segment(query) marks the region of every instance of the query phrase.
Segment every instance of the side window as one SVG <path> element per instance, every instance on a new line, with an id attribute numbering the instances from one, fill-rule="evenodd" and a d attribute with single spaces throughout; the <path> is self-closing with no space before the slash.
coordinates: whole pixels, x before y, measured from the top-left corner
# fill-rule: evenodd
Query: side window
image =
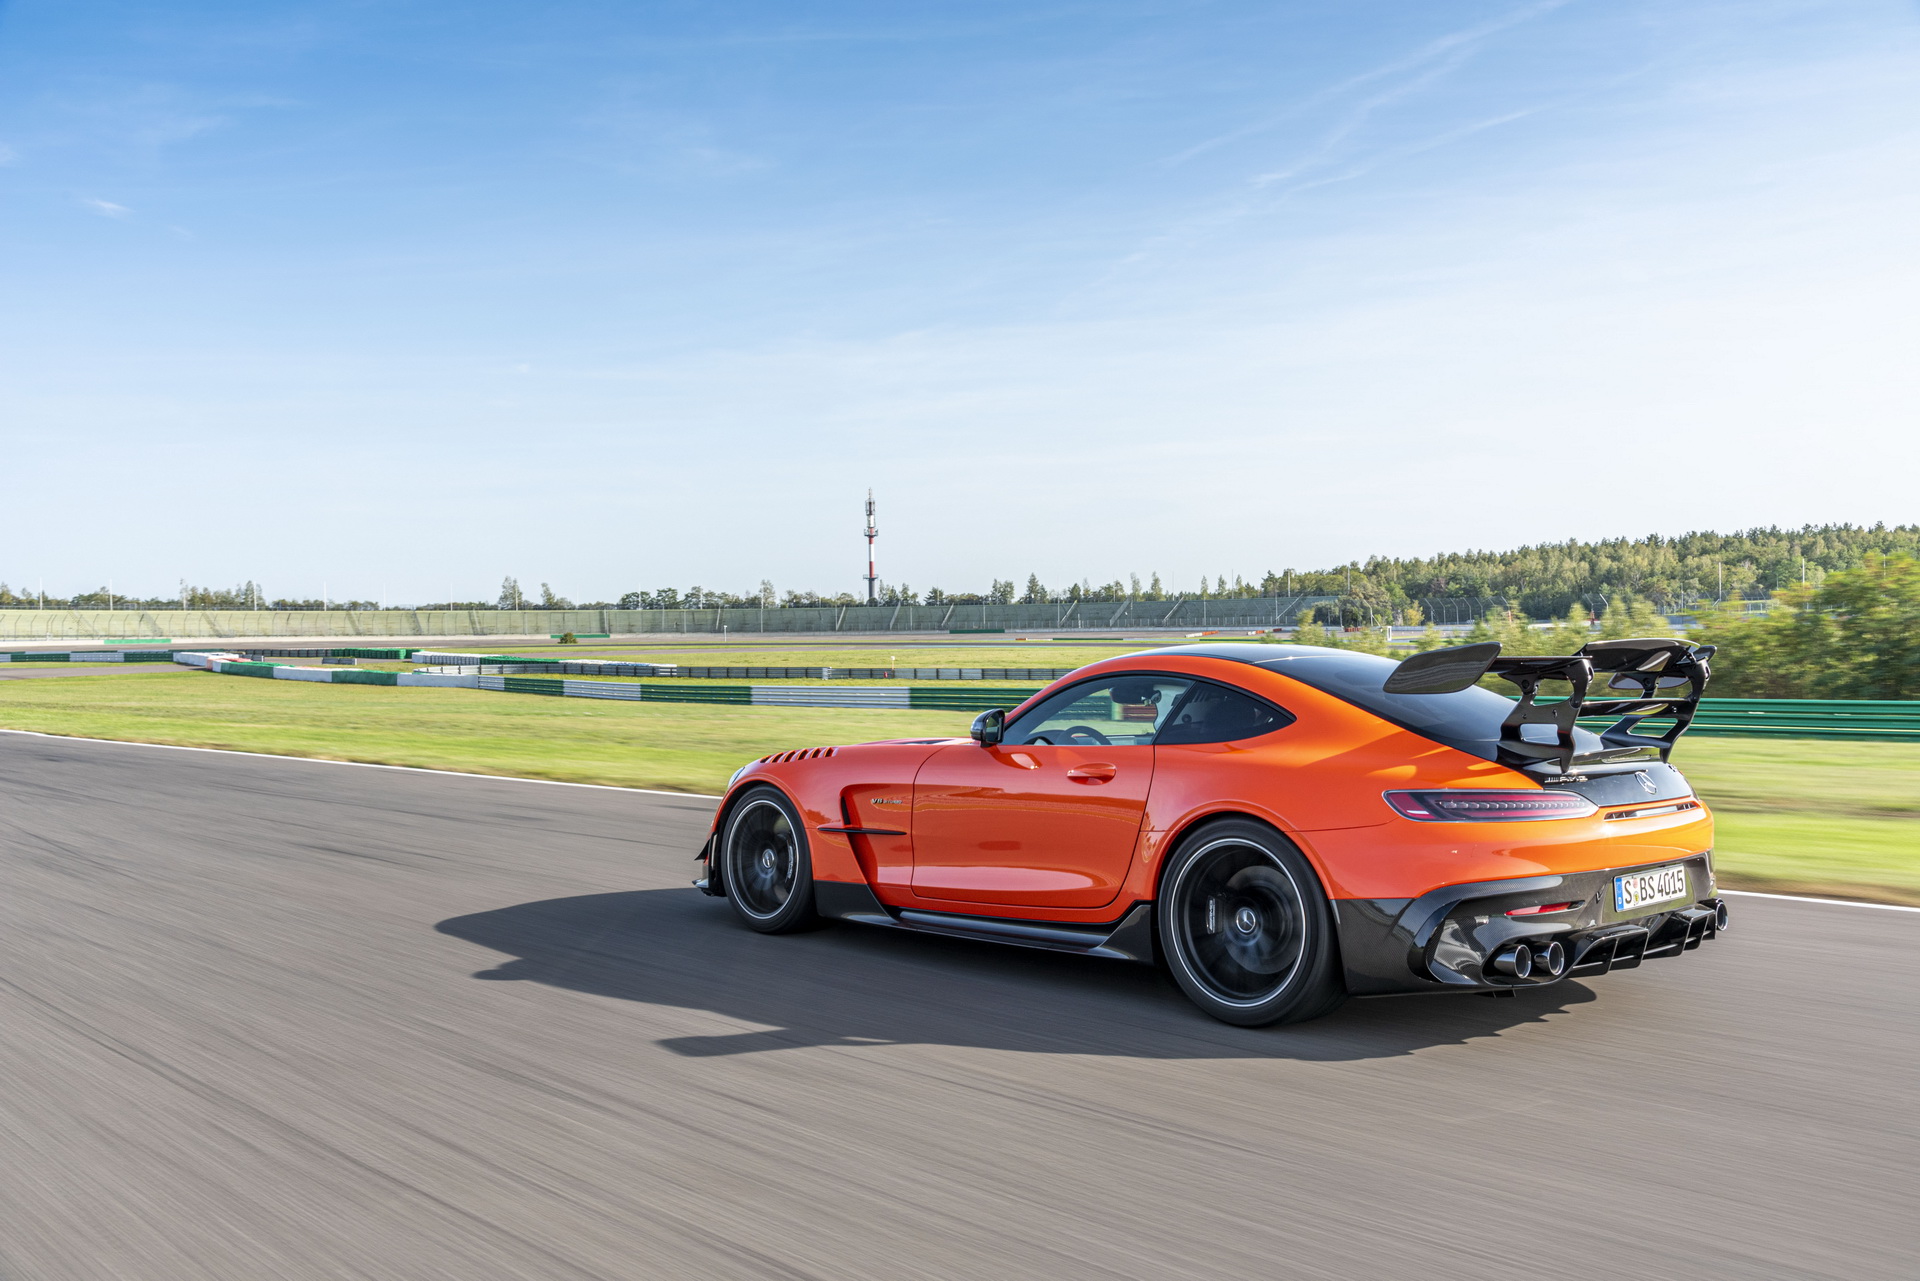
<path id="1" fill-rule="evenodd" d="M 1096 745 L 1144 745 L 1154 743 L 1162 722 L 1180 701 L 1193 682 L 1173 677 L 1131 675 L 1077 684 L 1042 703 L 1008 726 L 1004 741 L 1009 744 Z"/>
<path id="2" fill-rule="evenodd" d="M 1170 719 L 1161 726 L 1156 742 L 1163 745 L 1231 742 L 1263 735 L 1291 723 L 1294 717 L 1246 694 L 1222 686 L 1200 683 L 1173 712 Z"/>

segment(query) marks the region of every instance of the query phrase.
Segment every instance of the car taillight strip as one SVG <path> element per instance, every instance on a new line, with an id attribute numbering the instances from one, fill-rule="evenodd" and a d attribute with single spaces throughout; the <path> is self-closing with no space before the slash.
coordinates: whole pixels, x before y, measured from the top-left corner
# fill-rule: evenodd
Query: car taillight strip
<path id="1" fill-rule="evenodd" d="M 1682 812 L 1700 808 L 1699 803 L 1694 800 L 1684 801 L 1610 812 L 1604 816 L 1609 821 L 1650 817 Z"/>
<path id="2" fill-rule="evenodd" d="M 1581 901 L 1571 901 L 1533 906 L 1524 906 L 1508 910 L 1505 914 L 1510 917 L 1561 913 L 1581 906 Z"/>
<path id="3" fill-rule="evenodd" d="M 1569 793 L 1480 789 L 1464 790 L 1398 791 L 1385 793 L 1386 802 L 1401 816 L 1419 821 L 1459 822 L 1520 821 L 1588 817 L 1598 812 L 1597 807 L 1584 797 Z"/>

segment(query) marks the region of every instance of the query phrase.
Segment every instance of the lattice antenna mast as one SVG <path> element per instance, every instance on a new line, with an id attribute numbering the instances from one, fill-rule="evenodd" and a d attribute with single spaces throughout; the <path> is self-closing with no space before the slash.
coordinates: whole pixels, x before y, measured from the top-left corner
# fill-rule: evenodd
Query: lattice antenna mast
<path id="1" fill-rule="evenodd" d="M 877 604 L 877 579 L 874 546 L 877 535 L 876 508 L 871 488 L 866 499 L 865 510 L 866 519 L 865 536 L 868 546 L 868 569 L 865 577 L 867 585 L 867 604 Z"/>

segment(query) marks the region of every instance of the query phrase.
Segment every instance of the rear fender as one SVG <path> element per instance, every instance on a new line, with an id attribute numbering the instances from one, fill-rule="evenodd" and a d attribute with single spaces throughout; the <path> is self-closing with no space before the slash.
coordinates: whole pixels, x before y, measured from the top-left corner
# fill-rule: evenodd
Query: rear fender
<path id="1" fill-rule="evenodd" d="M 1225 819 L 1243 820 L 1259 824 L 1287 843 L 1305 859 L 1315 876 L 1324 901 L 1328 903 L 1328 923 L 1335 964 L 1345 970 L 1341 954 L 1340 904 L 1327 893 L 1327 878 L 1312 850 L 1304 843 L 1265 817 L 1240 810 L 1222 810 L 1193 817 L 1178 829 L 1168 832 L 1152 854 L 1158 861 L 1153 870 L 1151 908 L 1157 913 L 1161 899 L 1161 890 L 1167 862 L 1166 855 L 1176 848 L 1188 835 L 1212 822 Z"/>
<path id="2" fill-rule="evenodd" d="M 1313 869 L 1323 895 L 1330 897 L 1328 875 L 1314 850 L 1297 835 L 1286 830 L 1270 816 L 1246 809 L 1223 809 L 1188 816 L 1180 825 L 1167 831 L 1143 833 L 1143 846 L 1140 857 L 1144 865 L 1141 870 L 1145 875 L 1143 887 L 1150 886 L 1152 893 L 1138 895 L 1158 903 L 1169 854 L 1193 831 L 1209 823 L 1226 819 L 1236 819 L 1254 822 L 1269 829 L 1299 852 Z"/>

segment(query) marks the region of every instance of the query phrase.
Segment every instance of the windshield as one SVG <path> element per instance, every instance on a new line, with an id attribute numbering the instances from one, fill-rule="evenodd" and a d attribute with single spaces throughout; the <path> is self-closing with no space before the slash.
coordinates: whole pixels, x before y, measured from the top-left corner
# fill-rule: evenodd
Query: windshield
<path id="1" fill-rule="evenodd" d="M 1357 652 L 1312 648 L 1295 655 L 1265 659 L 1257 664 L 1366 709 L 1390 722 L 1444 744 L 1489 760 L 1497 760 L 1501 726 L 1516 704 L 1512 700 L 1478 685 L 1448 694 L 1391 694 L 1384 691 L 1384 682 L 1399 664 L 1393 659 Z M 1576 755 L 1605 751 L 1598 735 L 1576 726 L 1574 733 Z M 1557 740 L 1552 726 L 1536 724 L 1521 727 L 1526 741 L 1550 744 Z"/>

